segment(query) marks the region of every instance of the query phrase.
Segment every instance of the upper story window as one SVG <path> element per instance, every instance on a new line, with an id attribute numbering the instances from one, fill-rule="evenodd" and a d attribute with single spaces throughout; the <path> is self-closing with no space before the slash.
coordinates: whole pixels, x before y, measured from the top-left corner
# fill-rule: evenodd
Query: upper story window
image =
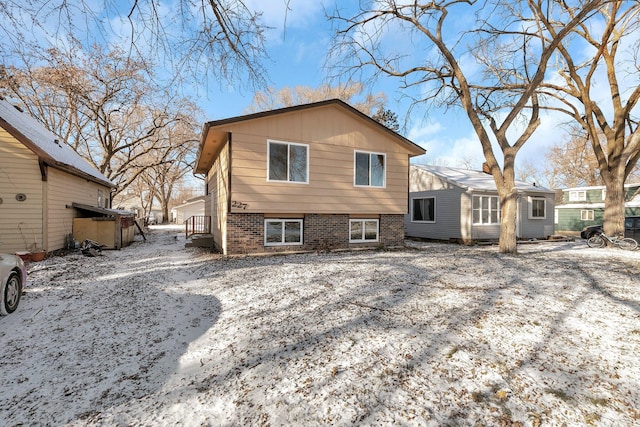
<path id="1" fill-rule="evenodd" d="M 473 224 L 478 224 L 482 225 L 495 224 L 499 224 L 499 200 L 498 196 L 473 196 L 472 208 L 473 214 Z"/>
<path id="2" fill-rule="evenodd" d="M 356 186 L 385 187 L 386 183 L 386 155 L 381 153 L 365 152 L 355 151 L 354 167 L 355 173 L 354 182 Z"/>
<path id="3" fill-rule="evenodd" d="M 570 191 L 569 194 L 569 201 L 586 201 L 586 191 L 584 190 L 576 190 L 574 191 Z"/>
<path id="4" fill-rule="evenodd" d="M 308 145 L 295 143 L 274 141 L 268 141 L 268 181 L 275 181 L 301 183 L 308 183 L 309 169 L 309 152 Z"/>
<path id="5" fill-rule="evenodd" d="M 104 198 L 102 190 L 98 189 L 97 192 L 97 206 L 99 207 L 103 207 L 103 202 Z"/>
<path id="6" fill-rule="evenodd" d="M 435 222 L 435 197 L 426 197 L 422 198 L 416 198 L 412 199 L 412 216 L 411 218 L 412 222 Z"/>
<path id="7" fill-rule="evenodd" d="M 546 219 L 546 199 L 543 197 L 530 197 L 530 201 L 529 206 L 530 206 L 529 217 L 531 219 Z"/>

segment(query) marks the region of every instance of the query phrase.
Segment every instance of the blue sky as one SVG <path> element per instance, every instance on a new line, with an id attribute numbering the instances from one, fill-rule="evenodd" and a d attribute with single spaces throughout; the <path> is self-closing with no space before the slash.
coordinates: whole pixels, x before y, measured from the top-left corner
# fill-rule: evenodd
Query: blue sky
<path id="1" fill-rule="evenodd" d="M 337 84 L 336 80 L 328 83 L 325 62 L 333 34 L 332 23 L 326 19 L 325 7 L 332 12 L 336 4 L 345 11 L 358 8 L 358 0 L 243 0 L 249 9 L 263 11 L 263 23 L 273 29 L 267 32 L 266 48 L 270 59 L 264 65 L 268 72 L 269 84 L 277 90 L 286 87 L 304 86 L 317 87 L 326 83 Z M 397 113 L 401 125 L 407 125 L 399 132 L 427 150 L 427 154 L 416 160 L 422 163 L 456 166 L 468 165 L 479 170 L 484 159 L 480 145 L 465 113 L 458 107 L 445 111 L 434 106 L 421 105 L 413 109 L 411 117 L 406 117 L 411 105 L 400 87 L 400 81 L 390 78 L 383 78 L 368 86 L 367 90 L 374 94 L 382 92 L 387 96 L 387 108 Z M 193 98 L 205 113 L 204 120 L 213 120 L 245 114 L 252 102 L 253 92 L 240 83 L 245 76 L 239 75 L 237 81 L 228 83 L 211 81 L 193 82 L 199 86 Z M 526 160 L 541 168 L 547 146 L 562 140 L 563 136 L 556 121 L 543 118 L 542 125 L 518 155 L 518 162 Z M 411 54 L 410 62 L 415 57 L 418 62 L 421 55 L 429 55 L 429 47 L 420 40 L 408 38 L 396 25 L 386 42 L 391 49 L 398 49 Z M 109 21 L 111 27 L 116 33 L 121 30 L 121 41 L 128 43 L 130 35 L 129 21 L 113 15 Z M 454 24 L 462 27 L 468 22 L 466 15 L 453 17 Z M 161 4 L 169 9 L 177 4 L 172 0 Z M 124 9 L 124 17 L 129 9 L 128 4 L 115 2 Z M 494 150 L 499 157 L 500 150 Z M 98 11 L 102 5 L 96 4 Z"/>
<path id="2" fill-rule="evenodd" d="M 316 87 L 326 82 L 325 58 L 332 38 L 332 24 L 326 19 L 323 3 L 330 7 L 334 4 L 334 0 L 290 0 L 288 13 L 285 0 L 247 0 L 246 4 L 255 10 L 262 10 L 265 23 L 274 29 L 267 33 L 267 48 L 271 61 L 266 64 L 272 86 L 276 88 L 302 86 Z M 466 116 L 461 109 L 444 110 L 432 107 L 423 106 L 413 110 L 407 126 L 401 133 L 427 150 L 427 155 L 416 160 L 423 163 L 432 163 L 457 167 L 470 163 L 473 168 L 479 169 L 484 159 L 480 145 Z M 244 114 L 252 101 L 253 92 L 233 86 L 222 87 L 210 83 L 206 96 L 199 102 L 209 121 Z M 547 119 L 518 156 L 520 162 L 525 159 L 541 167 L 546 147 L 561 137 L 556 125 Z M 384 92 L 387 97 L 387 107 L 397 114 L 401 125 L 405 119 L 410 106 L 408 99 L 404 99 L 398 80 L 386 78 L 366 88 L 373 93 Z M 340 2 L 341 8 L 350 3 Z"/>

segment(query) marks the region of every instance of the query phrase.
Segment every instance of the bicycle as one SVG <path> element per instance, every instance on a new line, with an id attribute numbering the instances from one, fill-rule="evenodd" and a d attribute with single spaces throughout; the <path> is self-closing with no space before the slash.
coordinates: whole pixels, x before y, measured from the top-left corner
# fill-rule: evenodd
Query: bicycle
<path id="1" fill-rule="evenodd" d="M 587 242 L 588 246 L 593 248 L 597 248 L 606 246 L 607 242 L 614 246 L 618 247 L 625 250 L 635 250 L 638 246 L 638 242 L 634 239 L 622 237 L 622 234 L 614 237 L 607 236 L 604 232 L 598 232 L 588 239 Z"/>

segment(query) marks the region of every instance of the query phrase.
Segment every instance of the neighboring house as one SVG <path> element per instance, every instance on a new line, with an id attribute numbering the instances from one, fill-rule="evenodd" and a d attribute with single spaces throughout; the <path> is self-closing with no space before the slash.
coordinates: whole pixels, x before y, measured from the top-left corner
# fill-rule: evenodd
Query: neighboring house
<path id="1" fill-rule="evenodd" d="M 582 187 L 562 189 L 562 202 L 555 206 L 555 227 L 560 233 L 575 234 L 587 226 L 603 224 L 604 206 L 606 194 L 606 187 L 602 186 L 590 186 L 588 187 Z M 625 192 L 625 216 L 640 216 L 640 184 L 627 184 L 624 186 Z"/>
<path id="2" fill-rule="evenodd" d="M 111 191 L 116 186 L 83 159 L 72 149 L 45 128 L 31 116 L 22 112 L 0 97 L 0 243 L 0 252 L 32 251 L 44 249 L 51 251 L 63 248 L 73 230 L 73 219 L 79 216 L 85 216 L 85 212 L 73 207 L 73 203 L 104 208 L 109 208 Z"/>
<path id="3" fill-rule="evenodd" d="M 205 124 L 196 162 L 194 173 L 206 175 L 205 215 L 210 215 L 215 246 L 225 254 L 403 245 L 403 221 L 407 208 L 409 159 L 426 151 L 340 100 L 330 100 L 210 122 Z"/>
<path id="4" fill-rule="evenodd" d="M 485 172 L 446 167 L 419 165 L 412 165 L 410 172 L 410 211 L 405 218 L 405 229 L 407 236 L 440 240 L 449 240 L 470 243 L 481 240 L 494 240 L 500 237 L 500 203 L 493 176 Z M 518 239 L 546 238 L 554 233 L 553 215 L 554 199 L 554 191 L 525 182 L 515 181 L 518 193 L 516 234 Z"/>
<path id="5" fill-rule="evenodd" d="M 180 205 L 176 206 L 171 209 L 172 221 L 178 224 L 182 224 L 191 217 L 196 216 L 205 216 L 205 196 L 197 196 L 199 197 L 192 198 L 185 201 Z"/>

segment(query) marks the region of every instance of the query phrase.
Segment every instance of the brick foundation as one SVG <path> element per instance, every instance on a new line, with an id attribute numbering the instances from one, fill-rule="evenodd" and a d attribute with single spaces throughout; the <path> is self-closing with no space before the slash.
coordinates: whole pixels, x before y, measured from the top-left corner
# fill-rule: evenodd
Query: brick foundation
<path id="1" fill-rule="evenodd" d="M 402 246 L 404 241 L 404 215 L 379 215 L 379 241 L 368 243 L 349 243 L 349 222 L 350 216 L 346 214 L 306 214 L 302 217 L 303 221 L 303 245 L 264 246 L 264 215 L 253 213 L 229 213 L 227 219 L 227 254 L 243 254 L 273 252 L 302 251 L 314 251 L 385 246 Z"/>
<path id="2" fill-rule="evenodd" d="M 381 215 L 379 221 L 379 229 L 380 227 L 379 235 L 382 246 L 404 246 L 404 215 Z"/>

